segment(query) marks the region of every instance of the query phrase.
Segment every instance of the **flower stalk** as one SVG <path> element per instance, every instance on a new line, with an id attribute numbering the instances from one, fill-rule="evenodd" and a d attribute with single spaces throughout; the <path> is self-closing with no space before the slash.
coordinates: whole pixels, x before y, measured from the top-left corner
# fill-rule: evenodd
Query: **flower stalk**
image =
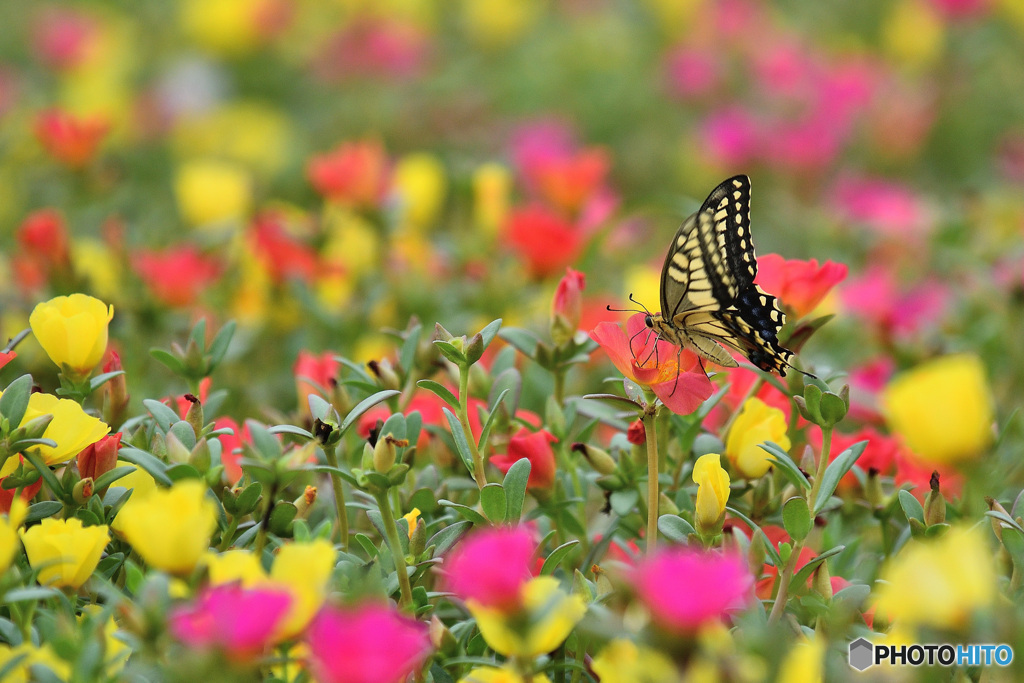
<path id="1" fill-rule="evenodd" d="M 400 606 L 404 611 L 411 612 L 413 608 L 412 591 L 408 575 L 404 554 L 402 550 L 395 519 L 389 503 L 386 490 L 375 493 L 376 499 L 383 523 L 387 543 L 393 557 L 400 590 Z"/>

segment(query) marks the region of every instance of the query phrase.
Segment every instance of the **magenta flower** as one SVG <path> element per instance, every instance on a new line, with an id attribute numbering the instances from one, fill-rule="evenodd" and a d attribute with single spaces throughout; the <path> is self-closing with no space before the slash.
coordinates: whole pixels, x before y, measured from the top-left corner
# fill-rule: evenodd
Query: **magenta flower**
<path id="1" fill-rule="evenodd" d="M 741 556 L 682 548 L 673 548 L 659 552 L 653 557 L 643 561 L 631 571 L 630 576 L 637 595 L 650 612 L 654 621 L 663 629 L 678 633 L 690 633 L 707 623 L 720 620 L 728 610 L 742 608 L 751 601 L 754 579 Z"/>
<path id="2" fill-rule="evenodd" d="M 761 124 L 753 115 L 738 107 L 732 107 L 712 113 L 700 126 L 696 138 L 703 146 L 703 151 L 713 163 L 726 168 L 740 167 L 755 161 L 761 153 L 762 139 Z"/>
<path id="3" fill-rule="evenodd" d="M 192 604 L 175 608 L 169 618 L 169 628 L 175 639 L 192 648 L 221 650 L 230 658 L 237 661 L 249 660 L 259 656 L 271 644 L 273 635 L 279 623 L 285 616 L 291 604 L 291 596 L 285 592 L 261 589 L 244 589 L 237 585 L 231 584 L 205 589 Z"/>
<path id="4" fill-rule="evenodd" d="M 847 177 L 839 181 L 834 191 L 835 203 L 840 212 L 850 221 L 863 224 L 881 234 L 901 238 L 921 236 L 930 230 L 934 222 L 931 212 L 925 203 L 906 186 L 883 180 Z"/>
<path id="5" fill-rule="evenodd" d="M 311 651 L 310 662 L 316 679 L 322 683 L 400 683 L 421 666 L 428 655 L 431 647 L 426 626 L 401 615 L 391 607 L 375 604 L 367 604 L 354 609 L 326 607 L 321 610 L 308 628 L 306 639 Z"/>
<path id="6" fill-rule="evenodd" d="M 460 542 L 445 560 L 446 588 L 464 600 L 471 599 L 484 606 L 510 610 L 517 608 L 520 604 L 521 588 L 531 577 L 530 565 L 536 546 L 532 533 L 524 527 L 487 529 L 476 532 Z"/>
<path id="7" fill-rule="evenodd" d="M 701 367 L 697 357 L 692 351 L 684 349 L 680 352 L 679 348 L 658 338 L 652 331 L 645 329 L 644 314 L 639 312 L 628 319 L 625 333 L 618 324 L 607 322 L 599 323 L 590 333 L 591 338 L 601 346 L 617 369 L 626 377 L 639 384 L 650 387 L 657 397 L 673 412 L 680 415 L 692 413 L 714 392 L 714 386 Z"/>

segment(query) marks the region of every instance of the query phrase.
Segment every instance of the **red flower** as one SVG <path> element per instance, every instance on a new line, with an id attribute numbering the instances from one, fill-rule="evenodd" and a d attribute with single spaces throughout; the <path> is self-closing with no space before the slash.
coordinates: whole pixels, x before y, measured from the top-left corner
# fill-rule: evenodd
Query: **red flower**
<path id="1" fill-rule="evenodd" d="M 88 446 L 77 455 L 77 464 L 80 476 L 84 478 L 90 478 L 94 480 L 103 474 L 113 469 L 116 465 L 122 434 L 120 432 L 113 434 L 108 434 L 98 441 Z"/>
<path id="2" fill-rule="evenodd" d="M 0 370 L 5 366 L 17 356 L 17 353 L 13 351 L 7 352 L 0 352 Z"/>
<path id="3" fill-rule="evenodd" d="M 0 513 L 9 513 L 14 499 L 15 489 L 4 488 L 2 485 L 6 477 L 0 477 Z M 32 500 L 42 487 L 42 480 L 41 478 L 32 484 L 23 488 L 20 493 L 20 498 L 27 503 Z M 8 474 L 13 473 L 17 467 L 19 461 L 24 464 L 24 458 L 20 454 L 16 462 L 13 457 L 9 458 L 4 468 Z"/>
<path id="4" fill-rule="evenodd" d="M 163 304 L 172 307 L 185 307 L 193 305 L 204 290 L 217 279 L 221 270 L 219 262 L 212 257 L 203 255 L 192 245 L 169 248 L 161 252 L 141 250 L 135 253 L 132 260 L 133 268 L 149 289 L 155 298 Z"/>
<path id="5" fill-rule="evenodd" d="M 94 156 L 103 138 L 109 130 L 109 124 L 99 117 L 83 118 L 74 116 L 66 112 L 54 109 L 37 114 L 35 131 L 37 138 L 50 155 L 71 168 L 79 168 L 87 164 Z"/>
<path id="6" fill-rule="evenodd" d="M 646 442 L 646 429 L 641 419 L 637 419 L 629 424 L 627 431 L 627 439 L 631 444 L 638 445 L 644 445 Z"/>
<path id="7" fill-rule="evenodd" d="M 218 430 L 226 428 L 231 429 L 233 433 L 229 435 L 221 435 L 217 437 L 221 444 L 221 463 L 224 468 L 224 474 L 227 481 L 233 485 L 239 481 L 243 474 L 239 461 L 243 457 L 242 448 L 243 443 L 249 442 L 250 438 L 247 427 L 240 427 L 231 417 L 218 417 L 214 422 L 214 427 Z"/>
<path id="8" fill-rule="evenodd" d="M 335 381 L 339 370 L 339 363 L 336 359 L 334 352 L 328 351 L 318 355 L 304 351 L 300 351 L 293 368 L 300 411 L 308 414 L 308 395 L 313 394 L 321 395 L 325 392 L 330 392 Z"/>
<path id="9" fill-rule="evenodd" d="M 560 281 L 557 287 L 552 306 L 552 318 L 560 316 L 564 319 L 568 326 L 574 330 L 578 327 L 582 312 L 582 293 L 585 288 L 585 274 L 567 267 L 566 274 Z"/>
<path id="10" fill-rule="evenodd" d="M 537 204 L 511 211 L 507 219 L 504 230 L 504 237 L 509 246 L 524 260 L 531 274 L 538 279 L 549 276 L 561 271 L 574 262 L 583 248 L 584 238 L 582 231 L 550 210 Z"/>
<path id="11" fill-rule="evenodd" d="M 825 298 L 835 285 L 845 279 L 848 269 L 846 265 L 828 261 L 820 266 L 815 258 L 807 261 L 795 260 L 787 260 L 776 254 L 768 254 L 758 257 L 758 273 L 755 281 L 767 291 L 780 299 L 784 306 L 798 318 L 808 315 Z"/>
<path id="12" fill-rule="evenodd" d="M 936 471 L 939 475 L 941 490 L 947 500 L 960 495 L 963 485 L 963 477 L 957 471 L 950 468 L 939 468 L 933 464 L 920 461 L 909 448 L 901 448 L 896 455 L 896 471 L 893 479 L 894 485 L 898 487 L 904 484 L 911 484 L 915 487 L 910 492 L 922 503 L 930 488 L 929 484 L 931 476 Z"/>
<path id="13" fill-rule="evenodd" d="M 555 457 L 551 445 L 558 440 L 546 430 L 531 432 L 524 427 L 510 438 L 507 453 L 492 456 L 489 462 L 506 474 L 513 464 L 521 459 L 526 458 L 532 464 L 527 486 L 531 489 L 549 489 L 554 485 L 556 469 Z"/>
<path id="14" fill-rule="evenodd" d="M 569 155 L 546 159 L 543 163 L 532 169 L 523 169 L 533 176 L 533 181 L 543 198 L 558 208 L 571 212 L 577 211 L 602 187 L 610 165 L 608 154 L 604 149 L 594 148 Z"/>
<path id="15" fill-rule="evenodd" d="M 316 190 L 330 200 L 354 207 L 377 207 L 385 193 L 387 182 L 387 159 L 382 146 L 378 142 L 365 141 L 352 143 L 343 143 L 330 153 L 313 156 L 307 167 L 307 176 Z"/>
<path id="16" fill-rule="evenodd" d="M 18 228 L 17 237 L 19 243 L 26 255 L 54 266 L 63 267 L 70 263 L 69 238 L 65 221 L 60 212 L 54 209 L 43 209 L 34 212 L 27 217 Z"/>
<path id="17" fill-rule="evenodd" d="M 275 283 L 281 284 L 291 279 L 297 279 L 307 283 L 311 282 L 315 279 L 318 269 L 318 258 L 316 252 L 309 246 L 299 241 L 287 231 L 283 218 L 273 211 L 268 211 L 257 216 L 252 226 L 250 236 L 254 252 L 266 268 Z"/>
<path id="18" fill-rule="evenodd" d="M 643 313 L 638 313 L 628 319 L 625 333 L 618 324 L 603 321 L 591 331 L 590 335 L 608 355 L 614 365 L 624 376 L 641 385 L 649 386 L 658 398 L 673 412 L 679 415 L 693 413 L 714 391 L 714 386 L 700 365 L 697 356 L 690 350 L 680 348 L 659 339 L 652 331 L 646 330 Z"/>

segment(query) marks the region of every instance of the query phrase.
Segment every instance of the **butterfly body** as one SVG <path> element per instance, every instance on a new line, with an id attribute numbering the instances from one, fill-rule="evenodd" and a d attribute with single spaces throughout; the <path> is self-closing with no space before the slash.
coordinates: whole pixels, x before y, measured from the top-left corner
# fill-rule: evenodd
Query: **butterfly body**
<path id="1" fill-rule="evenodd" d="M 674 237 L 663 266 L 661 281 L 661 313 L 646 316 L 645 324 L 667 342 L 692 349 L 703 358 L 726 367 L 736 367 L 737 363 L 726 348 L 740 352 L 760 369 L 785 375 L 792 353 L 779 344 L 778 334 L 785 322 L 785 316 L 774 297 L 754 283 L 757 271 L 756 257 L 750 234 L 750 180 L 745 176 L 734 176 L 716 187 L 697 212 L 686 219 Z"/>

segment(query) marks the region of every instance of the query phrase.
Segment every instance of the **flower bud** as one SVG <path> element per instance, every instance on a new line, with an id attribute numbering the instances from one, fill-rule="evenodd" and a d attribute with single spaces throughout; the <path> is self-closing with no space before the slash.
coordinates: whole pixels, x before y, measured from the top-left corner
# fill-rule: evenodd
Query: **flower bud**
<path id="1" fill-rule="evenodd" d="M 411 531 L 409 546 L 409 551 L 413 558 L 418 558 L 424 552 L 426 545 L 426 527 L 425 522 L 421 519 L 417 519 L 415 526 Z"/>
<path id="2" fill-rule="evenodd" d="M 173 431 L 167 433 L 164 439 L 167 457 L 174 463 L 188 463 L 191 457 L 191 452 L 177 437 Z"/>
<path id="3" fill-rule="evenodd" d="M 1003 506 L 996 500 L 990 497 L 985 497 L 985 500 L 988 505 L 990 511 L 995 511 L 1000 512 L 1009 516 L 1009 514 Z M 1002 542 L 1002 521 L 994 517 L 989 517 L 993 530 L 998 539 Z"/>
<path id="4" fill-rule="evenodd" d="M 105 399 L 103 405 L 103 412 L 104 422 L 112 426 L 120 425 L 128 408 L 130 396 L 127 390 L 127 384 L 125 374 L 120 374 L 108 380 L 104 387 Z M 119 355 L 114 351 L 110 351 L 108 361 L 104 364 L 102 369 L 104 373 L 123 371 Z"/>
<path id="5" fill-rule="evenodd" d="M 84 504 L 92 497 L 94 490 L 94 482 L 92 478 L 85 478 L 75 484 L 72 491 L 72 497 L 75 502 L 79 504 Z"/>
<path id="6" fill-rule="evenodd" d="M 946 514 L 946 502 L 939 486 L 940 482 L 938 471 L 933 471 L 930 480 L 930 490 L 925 499 L 924 508 L 924 514 L 925 524 L 928 526 L 945 523 Z"/>
<path id="7" fill-rule="evenodd" d="M 881 483 L 880 473 L 878 469 L 871 467 L 868 471 L 865 486 L 865 498 L 873 509 L 878 510 L 885 506 L 885 498 Z"/>
<path id="8" fill-rule="evenodd" d="M 200 473 L 206 473 L 211 466 L 212 458 L 208 443 L 206 439 L 202 437 L 196 444 L 192 450 L 188 460 L 189 464 L 196 468 Z"/>
<path id="9" fill-rule="evenodd" d="M 664 515 L 678 515 L 679 511 L 678 507 L 670 497 L 663 492 L 659 492 L 659 497 L 658 512 L 659 516 Z"/>
<path id="10" fill-rule="evenodd" d="M 306 486 L 302 495 L 294 501 L 297 512 L 296 517 L 299 519 L 307 519 L 310 510 L 315 502 L 317 497 L 317 488 L 312 486 Z"/>
<path id="11" fill-rule="evenodd" d="M 644 425 L 641 419 L 637 419 L 629 425 L 627 432 L 627 439 L 631 444 L 638 445 L 642 445 L 646 443 L 646 433 Z"/>
<path id="12" fill-rule="evenodd" d="M 204 414 L 202 405 L 199 399 L 194 395 L 188 392 L 184 396 L 185 400 L 189 402 L 189 406 L 184 420 L 189 423 L 196 435 L 201 434 L 205 424 L 204 419 Z"/>
<path id="13" fill-rule="evenodd" d="M 367 363 L 370 370 L 380 383 L 382 389 L 391 389 L 396 390 L 401 389 L 401 381 L 398 375 L 391 365 L 390 361 L 384 359 L 380 361 L 372 360 Z"/>
<path id="14" fill-rule="evenodd" d="M 78 470 L 82 478 L 90 478 L 94 480 L 115 467 L 117 462 L 117 455 L 120 445 L 122 434 L 118 432 L 106 436 L 82 450 L 77 457 Z"/>
<path id="15" fill-rule="evenodd" d="M 397 456 L 397 448 L 408 446 L 408 440 L 402 439 L 396 439 L 390 432 L 378 438 L 373 454 L 373 467 L 377 472 L 386 473 L 394 466 Z"/>
<path id="16" fill-rule="evenodd" d="M 834 595 L 831 583 L 831 578 L 827 566 L 827 562 L 821 562 L 813 573 L 812 578 L 812 589 L 828 601 L 831 601 Z"/>
<path id="17" fill-rule="evenodd" d="M 459 652 L 459 645 L 457 640 L 441 620 L 436 616 L 432 616 L 429 625 L 429 637 L 434 648 L 439 654 L 454 655 Z"/>
<path id="18" fill-rule="evenodd" d="M 556 346 L 565 346 L 572 340 L 580 322 L 582 306 L 582 292 L 585 287 L 585 278 L 583 274 L 568 267 L 566 274 L 559 283 L 553 300 L 551 317 L 550 330 L 551 339 Z"/>
<path id="19" fill-rule="evenodd" d="M 485 349 L 482 335 L 480 333 L 476 333 L 469 339 L 465 353 L 469 364 L 475 364 L 482 356 Z"/>
<path id="20" fill-rule="evenodd" d="M 695 463 L 692 475 L 693 481 L 698 484 L 695 508 L 695 527 L 702 538 L 710 538 L 721 532 L 730 492 L 730 477 L 721 466 L 721 455 L 712 453 L 701 456 Z"/>
<path id="21" fill-rule="evenodd" d="M 605 475 L 610 475 L 617 471 L 617 464 L 610 454 L 602 450 L 584 443 L 578 442 L 572 445 L 571 450 L 582 454 L 593 468 L 600 474 Z"/>

